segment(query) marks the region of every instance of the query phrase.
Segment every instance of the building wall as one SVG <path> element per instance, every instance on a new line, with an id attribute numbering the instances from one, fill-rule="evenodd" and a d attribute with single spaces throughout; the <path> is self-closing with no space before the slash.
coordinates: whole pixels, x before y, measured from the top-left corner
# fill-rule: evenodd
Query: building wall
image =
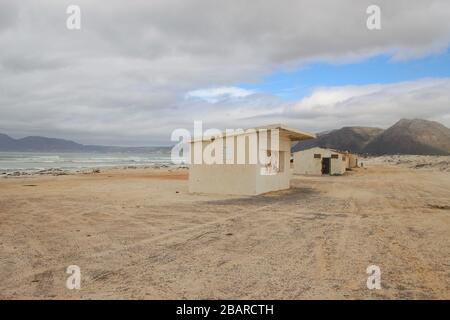
<path id="1" fill-rule="evenodd" d="M 294 153 L 294 174 L 318 175 L 322 175 L 322 158 L 330 158 L 330 175 L 340 175 L 345 173 L 349 160 L 345 155 L 340 153 L 334 152 L 332 150 L 315 147 L 307 150 L 301 151 Z M 331 158 L 331 155 L 335 155 L 338 154 L 338 158 Z M 314 155 L 316 154 L 320 154 L 320 158 L 315 158 Z"/>
<path id="2" fill-rule="evenodd" d="M 257 194 L 256 180 L 256 176 L 258 169 L 258 165 L 222 165 L 218 164 L 214 165 L 199 165 L 191 164 L 189 170 L 189 192 L 196 193 L 234 194 L 243 195 L 253 195 Z"/>
<path id="3" fill-rule="evenodd" d="M 345 155 L 339 154 L 338 153 L 338 158 L 333 158 L 331 159 L 331 163 L 330 174 L 333 175 L 341 175 L 345 173 L 347 164 L 346 160 L 344 160 Z M 335 154 L 337 153 L 332 153 Z"/>
<path id="4" fill-rule="evenodd" d="M 350 154 L 348 153 L 347 153 L 343 154 L 343 155 L 345 163 L 345 168 L 350 168 Z"/>
<path id="5" fill-rule="evenodd" d="M 350 154 L 349 157 L 349 168 L 353 168 L 358 167 L 358 157 L 356 155 L 352 154 Z"/>
<path id="6" fill-rule="evenodd" d="M 318 175 L 322 175 L 321 169 L 322 171 L 322 159 L 314 158 L 314 154 L 321 154 L 321 158 L 325 155 L 324 149 L 318 148 L 312 148 L 310 149 L 294 153 L 294 173 L 297 174 Z"/>
<path id="7" fill-rule="evenodd" d="M 254 164 L 250 164 L 250 145 L 247 138 L 245 145 L 245 164 L 238 164 L 237 157 L 238 137 L 233 137 L 235 154 L 234 161 L 227 160 L 227 151 L 226 141 L 230 141 L 230 137 L 221 141 L 217 139 L 213 141 L 198 141 L 191 143 L 191 163 L 189 173 L 189 192 L 225 194 L 254 195 L 289 188 L 290 184 L 291 171 L 290 166 L 290 154 L 291 142 L 289 138 L 280 136 L 279 144 L 280 160 L 279 166 L 281 172 L 266 175 L 265 166 L 258 163 Z M 221 150 L 219 157 L 223 157 L 223 164 L 194 164 L 195 152 L 200 152 L 212 143 L 216 143 L 216 150 Z M 257 135 L 257 148 L 265 153 L 267 148 L 259 144 L 259 135 Z"/>
<path id="8" fill-rule="evenodd" d="M 290 180 L 292 175 L 292 171 L 290 167 L 290 158 L 291 140 L 283 137 L 280 137 L 279 147 L 280 151 L 279 160 L 283 163 L 280 163 L 280 170 L 277 174 L 271 175 L 262 175 L 261 173 L 262 165 L 259 165 L 259 172 L 256 176 L 256 182 L 257 194 L 260 194 L 268 192 L 289 189 L 290 185 Z"/>

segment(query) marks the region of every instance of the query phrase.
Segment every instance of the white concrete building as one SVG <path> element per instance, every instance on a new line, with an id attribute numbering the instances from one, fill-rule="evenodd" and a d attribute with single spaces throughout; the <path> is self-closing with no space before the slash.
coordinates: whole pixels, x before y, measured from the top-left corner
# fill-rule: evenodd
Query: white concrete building
<path id="1" fill-rule="evenodd" d="M 317 147 L 312 148 L 294 153 L 294 174 L 319 175 L 325 174 L 336 175 L 342 175 L 350 165 L 350 159 L 348 154 L 331 149 Z"/>
<path id="2" fill-rule="evenodd" d="M 189 191 L 199 193 L 233 194 L 240 195 L 255 195 L 277 190 L 288 189 L 290 185 L 291 171 L 290 166 L 291 142 L 296 141 L 315 138 L 314 134 L 306 133 L 278 124 L 243 131 L 231 134 L 224 134 L 217 136 L 191 140 L 190 143 Z M 261 163 L 261 158 L 265 159 Z"/>
<path id="3" fill-rule="evenodd" d="M 348 154 L 349 162 L 348 168 L 354 168 L 358 167 L 358 156 L 355 154 L 350 153 Z"/>

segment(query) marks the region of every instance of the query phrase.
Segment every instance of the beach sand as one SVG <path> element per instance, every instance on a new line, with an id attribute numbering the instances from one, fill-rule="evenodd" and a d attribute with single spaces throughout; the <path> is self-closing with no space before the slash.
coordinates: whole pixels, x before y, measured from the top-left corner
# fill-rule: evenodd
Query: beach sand
<path id="1" fill-rule="evenodd" d="M 188 170 L 146 169 L 102 171 L 98 173 L 57 176 L 37 176 L 0 179 L 0 299 L 257 299 L 394 299 L 450 299 L 450 173 L 442 170 L 422 170 L 379 162 L 372 165 L 369 160 L 364 166 L 340 176 L 308 177 L 294 175 L 289 190 L 253 197 L 189 194 L 187 184 Z M 66 267 L 77 264 L 81 269 L 81 290 L 66 289 Z M 381 267 L 381 290 L 368 290 L 366 269 L 370 264 Z"/>

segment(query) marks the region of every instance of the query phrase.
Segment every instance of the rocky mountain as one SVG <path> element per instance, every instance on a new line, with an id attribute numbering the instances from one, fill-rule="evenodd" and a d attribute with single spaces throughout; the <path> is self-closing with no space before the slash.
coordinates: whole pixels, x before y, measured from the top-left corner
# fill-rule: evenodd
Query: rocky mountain
<path id="1" fill-rule="evenodd" d="M 364 147 L 363 152 L 367 153 L 380 155 L 385 154 L 404 154 L 427 155 L 450 155 L 450 129 L 437 122 L 419 119 L 402 119 L 391 127 L 385 130 L 374 138 Z"/>
<path id="2" fill-rule="evenodd" d="M 343 128 L 322 133 L 317 134 L 317 138 L 316 139 L 301 141 L 292 147 L 292 151 L 295 152 L 311 148 L 312 147 L 322 147 L 329 148 L 357 153 L 361 153 L 366 145 L 375 137 L 383 131 L 383 129 L 370 127 L 343 127 Z"/>
<path id="3" fill-rule="evenodd" d="M 313 147 L 323 147 L 346 151 L 350 151 L 356 153 L 366 153 L 375 155 L 392 154 L 438 155 L 450 155 L 450 129 L 437 122 L 419 119 L 402 119 L 389 128 L 385 130 L 379 128 L 365 127 L 345 127 L 327 132 L 318 134 L 316 139 L 301 141 L 292 147 L 293 152 L 304 150 Z"/>
<path id="4" fill-rule="evenodd" d="M 150 152 L 155 153 L 165 153 L 170 152 L 170 147 L 123 147 L 109 146 L 87 145 L 80 144 L 69 140 L 60 139 L 35 136 L 31 136 L 20 139 L 14 139 L 5 134 L 0 134 L 0 151 L 7 152 L 104 152 L 115 153 L 113 152 L 122 153 L 146 153 Z"/>

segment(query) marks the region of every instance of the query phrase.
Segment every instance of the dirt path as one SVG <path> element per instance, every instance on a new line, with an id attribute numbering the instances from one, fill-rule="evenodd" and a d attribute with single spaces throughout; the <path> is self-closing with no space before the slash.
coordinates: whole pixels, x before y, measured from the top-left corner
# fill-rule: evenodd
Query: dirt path
<path id="1" fill-rule="evenodd" d="M 450 209 L 450 174 L 389 167 L 376 166 L 356 171 L 342 177 L 309 177 L 295 176 L 290 190 L 256 197 L 242 198 L 226 196 L 192 195 L 187 192 L 186 172 L 121 171 L 82 176 L 44 177 L 0 180 L 0 298 L 145 298 L 149 299 L 202 298 L 262 298 L 285 299 L 332 298 L 450 298 Z M 82 274 L 82 290 L 65 289 L 65 267 L 73 264 L 80 266 Z M 373 264 L 380 266 L 382 274 L 382 290 L 368 290 L 366 268 Z"/>

